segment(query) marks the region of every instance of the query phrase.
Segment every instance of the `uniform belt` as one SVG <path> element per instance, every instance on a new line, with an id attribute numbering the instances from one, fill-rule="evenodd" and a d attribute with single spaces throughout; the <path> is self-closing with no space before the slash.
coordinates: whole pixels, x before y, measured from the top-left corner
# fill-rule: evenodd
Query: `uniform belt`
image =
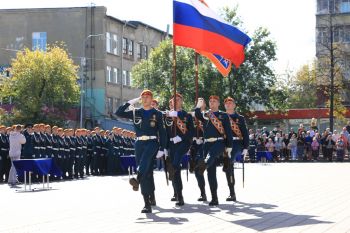
<path id="1" fill-rule="evenodd" d="M 61 148 L 58 150 L 65 151 L 65 149 L 63 148 Z"/>
<path id="2" fill-rule="evenodd" d="M 233 140 L 243 140 L 241 138 L 237 137 L 233 137 Z"/>
<path id="3" fill-rule="evenodd" d="M 119 149 L 119 147 L 113 146 L 113 148 L 118 149 Z"/>
<path id="4" fill-rule="evenodd" d="M 223 137 L 220 137 L 216 138 L 210 138 L 204 139 L 204 142 L 214 142 L 219 141 L 225 139 Z"/>
<path id="5" fill-rule="evenodd" d="M 78 147 L 76 148 L 81 150 L 82 148 L 83 147 Z"/>
<path id="6" fill-rule="evenodd" d="M 34 147 L 34 149 L 41 149 L 41 147 Z"/>
<path id="7" fill-rule="evenodd" d="M 84 146 L 81 148 L 86 149 L 87 149 L 87 146 Z"/>
<path id="8" fill-rule="evenodd" d="M 203 137 L 194 137 L 193 140 L 199 139 L 203 140 Z"/>
<path id="9" fill-rule="evenodd" d="M 0 149 L 3 151 L 7 151 L 9 149 L 3 148 Z"/>
<path id="10" fill-rule="evenodd" d="M 157 136 L 142 136 L 135 138 L 138 140 L 145 141 L 155 139 L 157 139 Z"/>
<path id="11" fill-rule="evenodd" d="M 47 148 L 52 149 L 54 147 L 50 146 L 47 146 Z"/>
<path id="12" fill-rule="evenodd" d="M 58 151 L 60 149 L 56 148 L 53 148 L 54 151 Z"/>
<path id="13" fill-rule="evenodd" d="M 75 151 L 76 149 L 75 148 L 71 148 L 69 149 Z"/>
<path id="14" fill-rule="evenodd" d="M 40 147 L 40 148 L 45 150 L 47 148 L 45 147 Z"/>
<path id="15" fill-rule="evenodd" d="M 101 146 L 96 146 L 96 148 L 101 148 Z"/>
<path id="16" fill-rule="evenodd" d="M 69 152 L 71 150 L 69 149 L 64 149 L 64 151 Z"/>

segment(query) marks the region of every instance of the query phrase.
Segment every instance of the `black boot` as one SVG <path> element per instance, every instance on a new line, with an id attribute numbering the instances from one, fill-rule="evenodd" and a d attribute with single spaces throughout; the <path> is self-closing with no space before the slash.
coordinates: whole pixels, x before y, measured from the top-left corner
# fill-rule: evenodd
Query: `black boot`
<path id="1" fill-rule="evenodd" d="M 150 196 L 150 202 L 151 206 L 156 206 L 156 201 L 154 192 L 152 192 Z"/>
<path id="2" fill-rule="evenodd" d="M 141 213 L 152 213 L 152 210 L 150 201 L 149 196 L 145 195 L 143 196 L 145 204 L 145 205 L 143 209 L 142 208 Z"/>
<path id="3" fill-rule="evenodd" d="M 236 202 L 236 197 L 235 192 L 233 186 L 230 190 L 230 194 L 226 200 L 227 201 L 231 201 Z"/>
<path id="4" fill-rule="evenodd" d="M 217 194 L 217 192 L 215 191 L 213 192 L 212 193 L 212 199 L 210 203 L 209 202 L 209 206 L 215 206 L 219 205 Z"/>
<path id="5" fill-rule="evenodd" d="M 198 201 L 207 201 L 207 197 L 205 192 L 205 188 L 203 187 L 200 188 L 201 192 L 201 195 L 198 199 Z"/>
<path id="6" fill-rule="evenodd" d="M 174 204 L 177 206 L 183 206 L 184 204 L 184 200 L 182 194 L 182 192 L 179 192 L 177 196 L 178 201 Z"/>
<path id="7" fill-rule="evenodd" d="M 137 178 L 130 178 L 129 182 L 132 187 L 134 191 L 138 191 L 139 189 L 140 180 L 140 176 L 138 173 Z"/>
<path id="8" fill-rule="evenodd" d="M 171 201 L 177 201 L 178 199 L 177 200 L 177 195 L 175 191 L 174 190 L 174 194 L 172 198 L 171 197 Z"/>

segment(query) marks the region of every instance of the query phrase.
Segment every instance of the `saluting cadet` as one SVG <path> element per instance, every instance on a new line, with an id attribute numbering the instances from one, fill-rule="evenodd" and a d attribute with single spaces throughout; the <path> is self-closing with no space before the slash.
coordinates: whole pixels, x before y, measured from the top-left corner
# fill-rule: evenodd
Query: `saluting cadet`
<path id="1" fill-rule="evenodd" d="M 193 139 L 194 129 L 193 123 L 192 116 L 182 109 L 183 99 L 182 94 L 176 93 L 176 104 L 175 108 L 168 113 L 168 116 L 172 118 L 172 127 L 170 127 L 171 133 L 167 136 L 170 137 L 169 151 L 174 174 L 173 183 L 175 191 L 177 196 L 177 200 L 176 205 L 180 206 L 184 205 L 184 199 L 182 193 L 183 186 L 181 176 L 181 165 L 183 156 L 186 154 L 190 147 Z M 174 99 L 174 97 L 171 98 Z"/>
<path id="2" fill-rule="evenodd" d="M 81 130 L 80 129 L 76 129 L 75 132 L 75 139 L 76 147 L 74 163 L 74 176 L 76 179 L 80 176 L 84 176 L 81 173 L 82 168 L 82 163 L 81 154 L 83 153 L 82 150 L 83 143 L 80 138 L 81 134 Z"/>
<path id="3" fill-rule="evenodd" d="M 80 156 L 81 162 L 80 168 L 79 172 L 80 178 L 84 178 L 84 168 L 86 163 L 87 151 L 87 137 L 86 139 L 87 134 L 87 130 L 85 129 L 81 129 L 81 134 L 80 139 L 82 142 L 82 152 Z"/>
<path id="4" fill-rule="evenodd" d="M 43 136 L 45 140 L 45 146 L 46 150 L 45 157 L 48 158 L 52 158 L 54 157 L 53 148 L 53 144 L 51 132 L 51 126 L 49 125 L 45 125 L 44 128 L 45 130 Z"/>
<path id="5" fill-rule="evenodd" d="M 24 129 L 23 135 L 24 135 L 26 139 L 26 143 L 24 144 L 22 148 L 22 152 L 21 157 L 23 157 L 25 159 L 32 159 L 34 154 L 33 129 L 33 124 L 26 124 L 25 127 L 25 131 Z"/>
<path id="6" fill-rule="evenodd" d="M 209 205 L 212 206 L 218 205 L 217 186 L 218 188 L 216 173 L 217 160 L 219 156 L 224 152 L 226 146 L 226 152 L 230 154 L 232 149 L 232 131 L 230 127 L 230 123 L 227 114 L 223 112 L 219 111 L 220 100 L 218 96 L 209 96 L 209 111 L 202 113 L 200 108 L 203 106 L 204 100 L 201 98 L 198 99 L 197 105 L 195 111 L 195 116 L 203 123 L 204 131 L 204 145 L 203 152 L 205 160 L 199 164 L 199 170 L 200 174 L 203 174 L 204 170 L 207 169 L 208 180 L 211 192 L 212 199 Z"/>
<path id="7" fill-rule="evenodd" d="M 95 130 L 95 134 L 93 137 L 93 168 L 94 172 L 93 175 L 100 175 L 102 171 L 101 170 L 101 163 L 102 145 L 102 138 L 100 134 L 100 129 L 99 127 L 95 127 L 94 132 Z"/>
<path id="8" fill-rule="evenodd" d="M 200 191 L 200 196 L 197 201 L 207 201 L 207 198 L 205 188 L 205 182 L 204 175 L 199 170 L 199 164 L 204 162 L 203 149 L 204 140 L 203 135 L 204 135 L 203 122 L 198 119 L 195 116 L 194 118 L 195 132 L 192 145 L 190 150 L 192 163 L 192 170 L 194 170 L 195 175 Z M 204 112 L 206 107 L 206 105 L 204 101 L 200 111 Z"/>
<path id="9" fill-rule="evenodd" d="M 152 211 L 150 199 L 152 192 L 152 167 L 155 156 L 160 157 L 164 155 L 164 151 L 166 144 L 166 133 L 163 124 L 162 113 L 151 107 L 153 96 L 152 91 L 144 90 L 139 97 L 129 101 L 118 109 L 116 113 L 117 116 L 134 120 L 133 121 L 135 130 L 137 136 L 135 146 L 135 151 L 137 166 L 137 178 L 131 178 L 130 183 L 135 191 L 139 190 L 139 185 L 141 185 L 141 191 L 145 204 L 145 205 L 141 212 L 144 213 L 151 213 Z M 142 108 L 138 109 L 133 108 L 131 111 L 127 111 L 128 106 L 135 104 L 140 101 L 141 96 Z"/>
<path id="10" fill-rule="evenodd" d="M 228 166 L 224 166 L 224 171 L 226 174 L 227 181 L 230 193 L 226 201 L 236 201 L 236 196 L 234 188 L 235 182 L 234 172 L 233 168 L 233 164 L 236 159 L 241 160 L 248 156 L 249 136 L 244 117 L 236 112 L 235 107 L 236 109 L 236 104 L 234 98 L 229 97 L 224 100 L 226 112 L 229 116 L 230 124 L 233 136 L 233 145 L 232 149 L 231 154 L 228 154 L 228 158 L 230 162 Z M 241 156 L 242 155 L 245 157 L 241 158 Z"/>
<path id="11" fill-rule="evenodd" d="M 67 133 L 68 133 L 66 137 L 68 145 L 69 145 L 68 163 L 67 171 L 68 173 L 68 177 L 69 179 L 73 179 L 73 170 L 75 158 L 76 150 L 76 143 L 74 135 L 74 131 L 73 129 L 69 129 Z"/>
<path id="12" fill-rule="evenodd" d="M 66 148 L 64 140 L 64 132 L 62 128 L 58 128 L 57 131 L 57 137 L 56 137 L 58 145 L 59 150 L 57 156 L 57 166 L 61 169 L 62 173 L 62 177 L 61 177 L 62 179 L 65 174 L 64 164 L 64 160 L 66 152 L 65 150 Z"/>
<path id="13" fill-rule="evenodd" d="M 33 129 L 34 129 L 33 138 L 34 155 L 33 159 L 34 158 L 41 158 L 41 154 L 42 150 L 41 147 L 42 143 L 40 131 L 40 128 L 38 124 L 34 124 Z"/>
<path id="14" fill-rule="evenodd" d="M 87 130 L 87 134 L 85 138 L 86 138 L 87 146 L 87 153 L 86 157 L 85 164 L 86 175 L 90 176 L 91 173 L 92 175 L 92 164 L 93 148 L 93 144 L 92 140 L 91 131 L 89 130 Z"/>
<path id="15" fill-rule="evenodd" d="M 63 138 L 64 146 L 65 150 L 65 154 L 63 156 L 63 179 L 69 179 L 68 170 L 69 170 L 70 160 L 70 146 L 69 133 L 69 129 L 64 129 Z"/>

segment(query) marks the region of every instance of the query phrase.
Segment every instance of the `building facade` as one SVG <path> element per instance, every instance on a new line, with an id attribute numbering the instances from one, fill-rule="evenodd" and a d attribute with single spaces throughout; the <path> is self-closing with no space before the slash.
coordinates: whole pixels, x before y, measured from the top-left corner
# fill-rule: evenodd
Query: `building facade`
<path id="1" fill-rule="evenodd" d="M 83 126 L 88 127 L 100 124 L 125 101 L 137 97 L 142 90 L 132 87 L 131 71 L 133 66 L 143 59 L 147 59 L 149 52 L 167 37 L 167 33 L 144 23 L 136 21 L 124 21 L 113 17 L 106 14 L 107 8 L 98 6 L 91 7 L 58 8 L 12 9 L 0 10 L 0 70 L 4 70 L 11 65 L 11 59 L 15 58 L 17 52 L 25 48 L 46 50 L 48 45 L 58 42 L 64 42 L 71 58 L 80 66 L 79 82 L 82 88 L 82 106 Z"/>
<path id="2" fill-rule="evenodd" d="M 317 0 L 316 25 L 316 57 L 322 62 L 319 68 L 319 75 L 320 79 L 318 84 L 319 88 L 318 101 L 318 107 L 326 106 L 324 104 L 329 98 L 323 94 L 330 84 L 330 79 L 324 77 L 330 77 L 330 67 L 333 62 L 335 80 L 343 83 L 344 87 L 341 93 L 339 93 L 342 97 L 343 104 L 350 107 L 350 93 L 348 90 L 350 87 L 350 0 Z M 331 62 L 331 56 L 334 60 Z"/>

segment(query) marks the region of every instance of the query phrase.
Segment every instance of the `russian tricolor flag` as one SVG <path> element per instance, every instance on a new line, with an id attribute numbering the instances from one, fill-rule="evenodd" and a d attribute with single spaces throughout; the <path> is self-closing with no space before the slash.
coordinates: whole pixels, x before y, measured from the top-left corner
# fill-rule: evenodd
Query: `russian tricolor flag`
<path id="1" fill-rule="evenodd" d="M 223 20 L 202 1 L 198 0 L 173 0 L 174 7 L 173 8 L 174 12 L 173 39 L 175 45 L 183 46 L 192 48 L 201 52 L 211 53 L 224 58 L 232 62 L 238 68 L 244 60 L 244 48 L 251 40 L 247 35 L 235 27 L 229 24 Z"/>

